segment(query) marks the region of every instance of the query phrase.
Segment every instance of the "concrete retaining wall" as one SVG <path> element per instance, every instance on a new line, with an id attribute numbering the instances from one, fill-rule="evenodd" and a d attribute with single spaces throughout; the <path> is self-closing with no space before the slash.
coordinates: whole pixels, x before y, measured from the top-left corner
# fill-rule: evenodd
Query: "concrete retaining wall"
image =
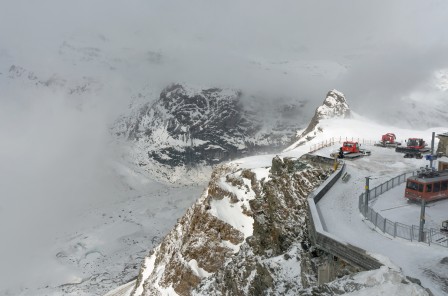
<path id="1" fill-rule="evenodd" d="M 340 239 L 326 231 L 324 224 L 316 205 L 341 176 L 345 168 L 345 164 L 342 164 L 325 182 L 310 194 L 308 199 L 309 221 L 309 233 L 312 243 L 321 249 L 346 261 L 354 266 L 358 267 L 365 270 L 379 269 L 383 265 L 365 252 L 367 251 L 350 244 Z M 327 158 L 326 162 L 330 161 L 334 161 L 333 159 Z"/>

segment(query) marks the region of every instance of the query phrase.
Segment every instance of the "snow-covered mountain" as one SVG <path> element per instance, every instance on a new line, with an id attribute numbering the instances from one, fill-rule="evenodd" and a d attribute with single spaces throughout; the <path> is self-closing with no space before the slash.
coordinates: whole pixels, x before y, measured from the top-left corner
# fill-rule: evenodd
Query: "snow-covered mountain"
<path id="1" fill-rule="evenodd" d="M 330 90 L 327 94 L 321 106 L 316 109 L 313 117 L 308 125 L 304 130 L 298 131 L 295 139 L 295 143 L 287 149 L 291 149 L 304 144 L 310 141 L 315 138 L 318 134 L 323 132 L 323 130 L 319 123 L 323 120 L 327 119 L 338 118 L 350 118 L 350 109 L 348 104 L 345 98 L 344 94 L 336 90 Z"/>
<path id="2" fill-rule="evenodd" d="M 316 109 L 315 115 L 307 128 L 302 132 L 296 142 L 283 152 L 281 156 L 267 155 L 256 156 L 240 159 L 215 167 L 208 186 L 200 198 L 178 222 L 174 228 L 145 259 L 135 284 L 126 286 L 123 291 L 130 295 L 329 295 L 351 293 L 358 295 L 368 295 L 374 291 L 399 295 L 430 295 L 428 291 L 409 275 L 422 274 L 417 270 L 406 268 L 406 273 L 386 259 L 380 259 L 384 265 L 381 269 L 358 273 L 357 269 L 343 263 L 336 280 L 324 285 L 317 285 L 317 266 L 323 262 L 327 255 L 311 247 L 306 226 L 306 196 L 330 174 L 332 165 L 306 154 L 312 145 L 332 137 L 353 137 L 368 140 L 377 137 L 390 128 L 370 121 L 350 110 L 343 94 L 334 90 L 329 92 L 322 105 Z M 420 160 L 401 159 L 393 166 L 381 164 L 381 156 L 378 156 L 379 163 L 366 160 L 359 165 L 361 170 L 369 168 L 384 178 L 397 175 L 400 170 L 421 167 Z M 395 133 L 400 137 L 421 137 L 427 140 L 431 132 L 396 129 Z M 425 278 L 426 284 L 432 285 L 430 279 Z M 381 153 L 383 148 L 377 148 L 376 153 Z M 434 291 L 441 291 L 438 285 Z M 392 152 L 393 157 L 401 156 Z M 438 258 L 440 251 L 433 255 Z M 364 171 L 359 177 L 363 179 Z M 439 128 L 435 132 L 444 130 Z"/>
<path id="3" fill-rule="evenodd" d="M 189 177 L 195 180 L 203 178 L 208 178 L 211 166 L 228 160 L 250 155 L 280 150 L 290 143 L 292 137 L 297 130 L 301 128 L 304 120 L 301 108 L 306 102 L 298 102 L 294 104 L 287 104 L 279 100 L 274 103 L 259 102 L 262 98 L 244 96 L 241 91 L 231 89 L 211 88 L 194 88 L 190 86 L 179 84 L 172 84 L 161 92 L 160 97 L 154 102 L 148 102 L 128 116 L 121 118 L 116 125 L 114 129 L 115 134 L 131 141 L 134 162 L 143 167 L 150 173 L 163 180 L 174 182 L 181 180 L 185 182 Z"/>
<path id="4" fill-rule="evenodd" d="M 145 260 L 132 295 L 168 295 L 171 291 L 181 295 L 261 295 L 269 291 L 300 291 L 301 283 L 297 279 L 300 275 L 300 269 L 296 268 L 288 274 L 288 266 L 299 266 L 303 253 L 310 246 L 305 234 L 306 197 L 309 192 L 323 181 L 330 172 L 331 165 L 324 165 L 317 160 L 304 158 L 295 159 L 275 157 L 272 161 L 272 168 L 260 162 L 260 168 L 251 169 L 240 162 L 221 165 L 215 168 L 209 184 L 202 196 L 161 243 Z M 283 262 L 285 266 L 278 265 L 278 261 Z"/>
<path id="5" fill-rule="evenodd" d="M 260 3 L 255 10 L 251 3 L 190 3 L 183 1 L 173 4 L 142 1 L 135 5 L 118 1 L 88 2 L 88 9 L 78 1 L 50 1 L 21 3 L 10 1 L 2 7 L 0 34 L 0 132 L 2 136 L 0 183 L 0 295 L 99 295 L 136 277 L 139 265 L 148 250 L 155 247 L 196 199 L 207 182 L 213 165 L 253 154 L 254 167 L 247 168 L 256 172 L 261 159 L 270 158 L 260 166 L 265 169 L 271 165 L 273 156 L 263 154 L 284 148 L 299 130 L 303 131 L 313 114 L 309 110 L 321 102 L 322 92 L 334 87 L 342 89 L 362 116 L 377 117 L 369 108 L 361 108 L 366 100 L 374 103 L 381 97 L 386 104 L 391 90 L 396 92 L 385 112 L 385 122 L 420 128 L 437 125 L 447 126 L 446 103 L 447 79 L 443 48 L 439 53 L 440 61 L 430 58 L 434 53 L 430 48 L 441 39 L 425 32 L 437 32 L 427 21 L 435 19 L 445 20 L 442 8 L 439 17 L 410 17 L 407 9 L 397 17 L 402 20 L 422 20 L 425 25 L 398 22 L 396 13 L 388 7 L 366 7 L 367 13 L 356 13 L 338 4 L 324 14 L 320 4 L 302 10 L 303 2 L 282 8 Z M 310 145 L 337 135 L 378 138 L 380 134 L 391 131 L 386 123 L 380 127 L 353 113 L 343 126 L 339 120 L 322 119 Z M 198 113 L 206 110 L 183 98 L 175 117 L 162 104 L 152 109 L 164 87 L 173 82 L 182 81 L 187 94 L 206 101 L 225 101 L 226 109 L 214 109 L 214 125 Z M 363 282 L 395 284 L 403 279 L 387 271 L 353 278 L 346 290 Z M 131 98 L 135 112 L 122 121 L 138 129 L 119 128 L 120 142 L 110 138 L 110 126 L 126 109 Z M 434 71 L 443 67 L 444 71 L 436 72 L 437 99 L 429 103 L 427 88 L 420 83 Z M 275 257 L 268 268 L 283 268 L 283 274 L 290 273 L 288 262 L 295 268 L 297 261 Z M 396 129 L 398 137 L 426 136 L 426 132 Z M 206 138 L 198 130 L 192 142 L 189 127 L 208 125 Z M 407 65 L 404 71 L 396 71 L 393 55 L 400 57 L 404 53 L 407 58 L 398 63 Z M 306 144 L 281 155 L 283 161 L 291 156 L 298 158 L 297 149 L 310 148 Z M 371 35 L 372 22 L 365 15 L 370 15 L 382 24 Z M 346 34 L 364 18 L 368 24 L 352 34 Z M 242 126 L 229 128 L 224 118 L 226 114 Z M 418 42 L 418 51 L 406 46 L 406 37 Z M 230 277 L 217 277 L 218 281 L 209 284 L 217 288 Z M 139 115 L 157 109 L 162 117 Z M 404 167 L 403 162 L 392 162 L 389 169 Z M 415 38 L 416 27 L 424 29 L 422 38 Z M 418 80 L 407 76 L 405 72 L 422 74 Z M 185 187 L 159 180 L 181 183 L 196 183 Z M 161 132 L 158 137 L 146 135 L 152 130 Z M 257 92 L 274 94 L 268 96 L 250 95 Z M 286 258 L 300 252 L 288 251 Z M 166 124 L 166 130 L 152 122 Z M 402 284 L 402 291 L 414 286 Z M 340 19 L 334 27 L 334 14 Z M 362 15 L 360 20 L 344 21 Z M 414 99 L 407 97 L 420 90 Z M 140 119 L 149 120 L 134 126 Z M 309 27 L 317 31 L 308 35 Z M 282 96 L 295 99 L 282 101 Z M 437 268 L 444 271 L 443 262 Z M 207 87 L 188 87 L 195 84 Z M 445 27 L 438 22 L 436 28 Z M 416 11 L 428 11 L 412 7 Z"/>

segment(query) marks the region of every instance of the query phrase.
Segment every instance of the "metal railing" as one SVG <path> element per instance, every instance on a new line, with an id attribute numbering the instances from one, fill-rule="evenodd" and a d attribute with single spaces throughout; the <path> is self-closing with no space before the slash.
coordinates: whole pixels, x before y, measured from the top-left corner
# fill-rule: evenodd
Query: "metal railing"
<path id="1" fill-rule="evenodd" d="M 331 139 L 319 142 L 319 143 L 311 145 L 309 153 L 312 153 L 317 151 L 323 148 L 331 146 L 335 144 L 335 142 L 334 138 L 331 138 Z"/>
<path id="2" fill-rule="evenodd" d="M 311 145 L 309 153 L 312 153 L 324 148 L 327 147 L 334 145 L 336 143 L 341 143 L 345 141 L 355 141 L 361 144 L 368 145 L 374 145 L 377 141 L 369 139 L 367 139 L 356 137 L 345 137 L 339 136 L 339 138 L 333 138 L 319 142 L 319 143 Z"/>
<path id="3" fill-rule="evenodd" d="M 411 241 L 419 241 L 419 237 L 420 227 L 415 225 L 408 225 L 390 220 L 381 216 L 378 212 L 371 208 L 369 204 L 371 203 L 382 194 L 387 191 L 407 181 L 407 178 L 415 175 L 415 171 L 410 173 L 405 173 L 383 183 L 370 190 L 369 190 L 368 207 L 366 207 L 365 193 L 362 193 L 359 197 L 359 202 L 358 204 L 360 213 L 376 227 L 383 232 L 394 237 L 397 237 Z M 428 245 L 435 244 L 448 248 L 448 236 L 436 229 L 430 228 L 423 228 L 423 242 L 430 244 Z"/>

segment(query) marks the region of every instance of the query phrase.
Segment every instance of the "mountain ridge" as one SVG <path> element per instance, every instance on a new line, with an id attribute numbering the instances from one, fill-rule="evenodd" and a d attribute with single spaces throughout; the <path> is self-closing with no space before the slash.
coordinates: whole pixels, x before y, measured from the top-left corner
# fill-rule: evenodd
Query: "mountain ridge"
<path id="1" fill-rule="evenodd" d="M 133 162 L 145 168 L 157 178 L 175 182 L 179 181 L 178 175 L 172 171 L 183 172 L 183 181 L 190 171 L 203 171 L 210 170 L 212 166 L 225 161 L 251 155 L 281 150 L 291 142 L 291 138 L 300 127 L 301 109 L 293 104 L 284 104 L 274 105 L 269 116 L 275 120 L 260 120 L 259 116 L 264 112 L 261 105 L 251 104 L 251 100 L 256 101 L 256 98 L 246 98 L 242 92 L 238 90 L 217 88 L 195 88 L 181 84 L 171 84 L 161 92 L 159 98 L 152 103 L 148 102 L 134 111 L 131 115 L 122 117 L 112 130 L 115 134 L 133 143 L 134 147 L 132 154 Z"/>

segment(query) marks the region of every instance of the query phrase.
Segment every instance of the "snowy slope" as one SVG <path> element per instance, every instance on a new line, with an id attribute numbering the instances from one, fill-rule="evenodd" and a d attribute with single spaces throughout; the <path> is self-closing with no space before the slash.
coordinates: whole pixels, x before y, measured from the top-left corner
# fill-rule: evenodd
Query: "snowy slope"
<path id="1" fill-rule="evenodd" d="M 203 204 L 209 204 L 205 208 L 209 214 L 238 230 L 242 238 L 251 238 L 254 234 L 252 225 L 255 221 L 243 214 L 251 203 L 257 191 L 253 185 L 249 183 L 246 192 L 241 192 L 238 188 L 249 180 L 236 181 L 245 170 L 249 170 L 257 176 L 257 180 L 263 184 L 273 178 L 269 173 L 275 166 L 270 167 L 274 154 L 250 157 L 233 161 L 228 167 L 214 176 L 222 176 L 210 183 L 208 191 L 218 192 L 224 198 L 207 202 L 207 194 L 203 195 L 196 206 Z M 274 290 L 264 287 L 269 294 L 281 291 L 287 295 L 294 295 L 301 290 L 304 294 L 325 295 L 325 289 L 338 293 L 351 293 L 355 295 L 370 295 L 379 291 L 400 295 L 430 295 L 420 286 L 412 283 L 404 275 L 423 276 L 422 281 L 425 287 L 431 288 L 438 296 L 441 290 L 438 282 L 405 268 L 403 274 L 400 269 L 402 262 L 393 256 L 393 252 L 380 252 L 376 248 L 374 253 L 388 256 L 398 267 L 379 255 L 375 255 L 388 266 L 376 271 L 370 271 L 344 277 L 326 285 L 326 288 L 312 286 L 304 290 L 299 285 L 287 292 L 279 285 L 274 285 Z M 162 249 L 167 253 L 167 248 L 177 256 L 187 251 L 191 246 L 176 242 L 176 238 L 190 236 L 191 227 L 188 221 L 195 215 L 193 207 L 176 228 L 165 240 L 161 247 L 155 249 L 145 261 L 141 274 L 142 278 L 134 291 L 134 295 L 149 295 L 158 291 L 163 295 L 177 295 L 180 291 L 178 282 L 167 280 L 166 274 L 172 274 L 171 268 L 178 265 L 165 261 Z M 370 121 L 352 112 L 351 118 L 321 118 L 318 123 L 319 128 L 313 138 L 306 141 L 299 139 L 297 143 L 282 153 L 280 157 L 298 157 L 308 152 L 314 144 L 332 138 L 338 139 L 353 138 L 366 143 L 373 143 L 374 135 L 378 138 L 391 128 Z M 356 168 L 366 170 L 369 166 L 384 178 L 395 175 L 422 165 L 421 160 L 411 159 L 403 159 L 401 155 L 389 149 L 374 147 L 372 160 L 376 158 L 380 161 L 371 164 L 368 157 L 354 162 L 355 168 L 348 164 L 350 173 Z M 203 282 L 192 293 L 196 295 L 205 295 L 216 292 L 216 289 L 232 289 L 228 286 L 222 286 L 218 283 L 226 280 L 225 274 L 204 268 L 204 262 L 199 265 L 190 259 L 182 258 L 181 262 L 190 269 L 195 278 L 194 282 Z M 277 272 L 272 273 L 274 282 L 289 281 L 286 274 L 292 276 L 291 280 L 303 277 L 304 273 L 292 266 L 288 260 L 284 261 L 274 256 L 255 260 L 261 260 Z M 223 264 L 229 269 L 228 276 L 232 273 L 232 262 L 245 267 L 252 253 L 239 239 L 235 241 L 239 243 L 225 244 L 226 248 L 238 257 Z M 417 131 L 394 128 L 393 130 L 399 138 L 422 137 L 429 142 L 431 131 L 442 132 L 448 128 L 440 127 L 425 131 Z M 354 206 L 349 216 L 346 208 L 342 208 L 341 213 L 335 213 L 330 216 L 336 218 L 342 215 L 360 220 Z M 396 162 L 392 165 L 388 162 L 381 165 L 381 155 L 391 153 Z M 291 246 L 286 253 L 291 255 L 295 253 L 306 262 L 302 248 L 295 249 Z M 360 234 L 353 234 L 350 243 L 363 246 Z M 251 287 L 242 276 L 240 286 L 248 294 Z M 356 188 L 362 189 L 362 185 L 349 190 L 355 204 L 358 194 Z M 317 153 L 327 156 L 338 146 L 321 150 Z M 368 231 L 370 227 L 360 221 L 358 228 Z M 436 249 L 433 253 L 433 258 L 440 258 L 440 252 Z M 338 221 L 328 220 L 338 230 Z M 186 272 L 176 266 L 177 274 Z M 430 264 L 437 264 L 437 261 L 429 260 Z M 372 233 L 372 236 L 378 236 L 382 239 L 380 234 Z M 354 182 L 359 182 L 358 177 L 354 177 Z M 348 227 L 341 225 L 340 230 Z M 397 242 L 397 247 L 404 242 Z M 376 179 L 373 183 L 381 181 Z M 251 281 L 250 277 L 246 280 Z"/>

